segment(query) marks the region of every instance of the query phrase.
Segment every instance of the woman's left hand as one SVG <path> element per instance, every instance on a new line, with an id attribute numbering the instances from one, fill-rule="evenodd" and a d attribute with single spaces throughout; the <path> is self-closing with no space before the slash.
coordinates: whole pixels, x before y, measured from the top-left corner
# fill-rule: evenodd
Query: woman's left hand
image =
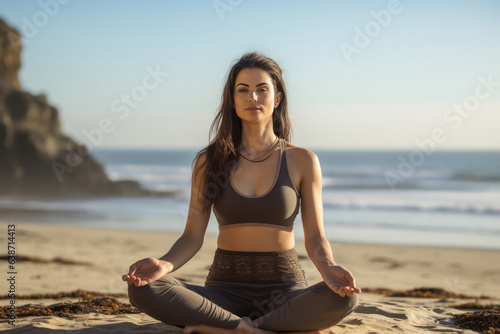
<path id="1" fill-rule="evenodd" d="M 356 287 L 355 279 L 351 272 L 343 267 L 338 265 L 328 266 L 329 269 L 326 274 L 323 278 L 325 282 L 331 289 L 342 297 L 346 296 L 351 297 L 355 293 L 361 293 L 360 289 Z"/>

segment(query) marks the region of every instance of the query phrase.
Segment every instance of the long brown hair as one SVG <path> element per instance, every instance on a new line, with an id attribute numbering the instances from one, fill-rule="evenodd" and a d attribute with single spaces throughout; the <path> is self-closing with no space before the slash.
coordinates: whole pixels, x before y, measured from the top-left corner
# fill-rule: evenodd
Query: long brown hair
<path id="1" fill-rule="evenodd" d="M 287 106 L 287 96 L 281 68 L 275 61 L 257 52 L 251 52 L 243 55 L 231 68 L 228 74 L 221 101 L 217 114 L 210 127 L 209 136 L 209 145 L 197 152 L 191 166 L 192 170 L 200 156 L 206 152 L 206 159 L 194 173 L 194 177 L 198 180 L 198 175 L 203 168 L 203 173 L 200 178 L 200 191 L 202 195 L 202 212 L 206 212 L 221 196 L 229 181 L 230 172 L 237 167 L 237 162 L 240 154 L 237 149 L 241 143 L 242 129 L 242 123 L 233 107 L 234 101 L 234 88 L 237 75 L 242 70 L 248 68 L 258 68 L 267 72 L 272 79 L 276 92 L 281 92 L 282 96 L 280 103 L 273 112 L 273 130 L 276 136 L 289 142 L 291 134 L 291 124 L 289 118 Z M 210 133 L 215 133 L 215 137 L 210 141 Z"/>

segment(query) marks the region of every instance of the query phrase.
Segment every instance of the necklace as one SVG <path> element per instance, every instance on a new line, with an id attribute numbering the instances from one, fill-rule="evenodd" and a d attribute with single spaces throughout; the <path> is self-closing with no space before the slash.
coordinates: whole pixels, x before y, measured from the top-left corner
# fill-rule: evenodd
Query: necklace
<path id="1" fill-rule="evenodd" d="M 273 155 L 276 150 L 278 149 L 279 145 L 276 145 L 272 153 L 267 157 L 261 160 L 251 160 L 247 158 L 240 153 L 241 156 L 245 159 L 251 162 L 255 162 L 255 163 L 264 161 L 266 160 Z M 278 141 L 279 137 L 277 137 L 277 138 L 275 141 L 261 157 L 268 153 L 270 149 L 274 146 L 274 144 Z M 252 157 L 253 157 L 243 146 L 242 144 L 241 146 L 245 152 L 246 152 Z"/>
<path id="2" fill-rule="evenodd" d="M 251 158 L 255 160 L 255 159 L 259 159 L 264 156 L 265 156 L 278 140 L 279 138 L 278 136 L 275 140 L 269 147 L 264 154 L 257 158 L 255 157 L 246 150 L 242 144 L 239 145 L 243 148 L 243 149 Z"/>

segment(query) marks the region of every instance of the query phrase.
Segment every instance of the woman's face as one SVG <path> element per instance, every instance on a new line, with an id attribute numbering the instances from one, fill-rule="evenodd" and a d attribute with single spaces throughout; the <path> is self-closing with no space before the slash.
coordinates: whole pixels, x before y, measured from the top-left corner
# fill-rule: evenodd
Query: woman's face
<path id="1" fill-rule="evenodd" d="M 281 92 L 275 93 L 275 88 L 271 78 L 267 72 L 258 68 L 247 68 L 240 71 L 236 78 L 234 92 L 234 107 L 238 116 L 243 120 L 248 121 L 260 121 L 272 117 L 274 108 L 278 106 L 281 98 Z"/>

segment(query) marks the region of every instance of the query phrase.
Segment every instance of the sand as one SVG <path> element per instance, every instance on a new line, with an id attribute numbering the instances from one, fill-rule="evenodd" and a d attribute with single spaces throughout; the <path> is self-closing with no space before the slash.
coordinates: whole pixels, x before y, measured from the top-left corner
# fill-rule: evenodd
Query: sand
<path id="1" fill-rule="evenodd" d="M 16 261 L 16 295 L 20 295 L 71 292 L 79 289 L 104 293 L 127 293 L 127 283 L 121 280 L 122 274 L 128 273 L 129 266 L 137 260 L 147 257 L 162 257 L 181 234 L 177 233 L 151 231 L 102 229 L 41 223 L 16 222 L 15 248 L 17 256 L 34 256 L 49 260 L 59 257 L 68 260 L 88 262 L 74 265 L 55 263 L 40 263 L 28 261 Z M 459 294 L 475 296 L 485 295 L 500 299 L 500 251 L 425 247 L 339 243 L 331 241 L 335 261 L 352 271 L 360 288 L 386 288 L 404 290 L 422 287 L 435 287 Z M 464 330 L 454 325 L 452 315 L 464 312 L 447 306 L 468 301 L 464 299 L 393 297 L 363 292 L 360 296 L 360 305 L 356 311 L 323 333 L 477 333 L 476 331 Z M 4 321 L 0 324 L 0 330 L 15 333 L 33 332 L 40 333 L 183 333 L 180 328 L 166 325 L 143 313 L 114 315 L 92 314 L 77 315 L 72 319 L 49 316 L 16 317 L 15 327 Z M 170 274 L 187 282 L 203 285 L 216 248 L 216 235 L 207 235 L 202 249 L 183 267 Z M 308 257 L 302 240 L 297 240 L 296 245 L 307 280 L 311 285 L 321 280 L 319 273 Z M 49 305 L 66 301 L 78 301 L 78 297 L 58 299 L 16 300 L 16 305 Z M 11 222 L 1 221 L 0 236 L 3 256 L 7 253 L 7 225 Z M 8 293 L 8 287 L 3 278 L 1 295 Z M 2 261 L 5 278 L 8 272 L 7 261 Z M 0 299 L 1 306 L 9 305 L 10 299 Z M 128 298 L 118 298 L 120 302 L 129 303 Z"/>

